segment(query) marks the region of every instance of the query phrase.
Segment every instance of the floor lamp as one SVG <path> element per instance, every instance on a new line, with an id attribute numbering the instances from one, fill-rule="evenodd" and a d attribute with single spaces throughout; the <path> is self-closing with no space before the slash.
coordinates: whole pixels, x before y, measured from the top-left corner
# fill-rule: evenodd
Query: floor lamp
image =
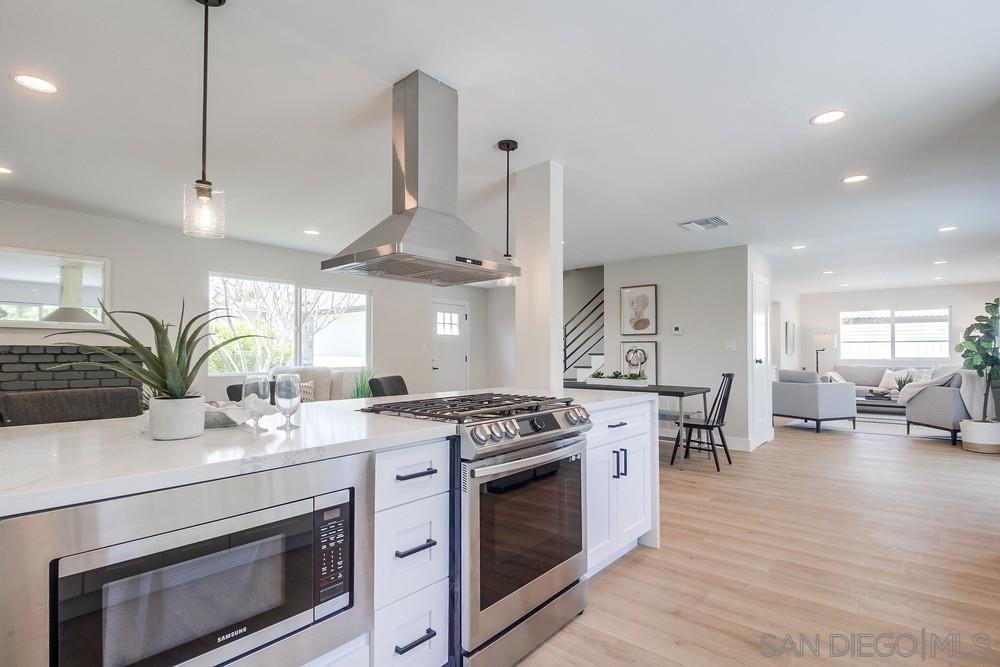
<path id="1" fill-rule="evenodd" d="M 837 337 L 833 334 L 814 334 L 815 354 L 816 362 L 815 369 L 818 374 L 820 370 L 819 361 L 820 353 L 827 351 L 827 349 L 837 349 Z"/>

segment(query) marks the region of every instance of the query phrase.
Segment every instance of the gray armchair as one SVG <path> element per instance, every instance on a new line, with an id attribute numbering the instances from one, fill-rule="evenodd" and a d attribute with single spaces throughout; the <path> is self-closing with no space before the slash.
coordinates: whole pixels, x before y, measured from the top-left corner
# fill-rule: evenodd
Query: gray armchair
<path id="1" fill-rule="evenodd" d="M 912 424 L 950 432 L 952 445 L 956 445 L 961 421 L 970 417 L 958 387 L 952 386 L 930 386 L 922 389 L 906 403 L 907 434 Z"/>
<path id="2" fill-rule="evenodd" d="M 850 420 L 856 426 L 857 409 L 855 385 L 851 383 L 823 383 L 816 372 L 802 371 L 779 370 L 778 379 L 772 383 L 773 415 L 815 422 L 815 431 L 819 432 L 823 421 Z"/>

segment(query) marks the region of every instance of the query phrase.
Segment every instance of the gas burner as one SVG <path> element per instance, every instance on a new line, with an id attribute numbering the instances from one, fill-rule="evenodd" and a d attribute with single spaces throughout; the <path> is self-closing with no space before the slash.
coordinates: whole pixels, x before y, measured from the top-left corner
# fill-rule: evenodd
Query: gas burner
<path id="1" fill-rule="evenodd" d="M 456 423 L 456 433 L 461 443 L 461 459 L 475 460 L 566 438 L 582 433 L 591 428 L 589 415 L 585 409 L 573 404 L 573 398 L 492 393 L 482 393 L 447 397 L 380 403 L 365 407 L 362 411 L 384 415 Z"/>
<path id="2" fill-rule="evenodd" d="M 539 396 L 492 393 L 475 394 L 407 401 L 372 404 L 361 411 L 389 415 L 452 422 L 459 424 L 526 414 L 570 405 L 574 399 Z"/>

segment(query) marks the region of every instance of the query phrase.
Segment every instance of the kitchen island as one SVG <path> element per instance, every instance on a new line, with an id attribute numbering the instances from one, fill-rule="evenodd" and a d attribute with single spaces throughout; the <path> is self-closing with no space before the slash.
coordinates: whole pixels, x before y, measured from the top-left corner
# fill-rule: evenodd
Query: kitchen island
<path id="1" fill-rule="evenodd" d="M 454 424 L 358 412 L 371 403 L 457 395 L 469 392 L 449 392 L 444 394 L 306 403 L 293 420 L 302 427 L 289 433 L 275 429 L 282 419 L 276 415 L 261 420 L 268 432 L 256 434 L 245 428 L 208 430 L 202 437 L 178 442 L 154 442 L 142 433 L 143 418 L 5 428 L 0 433 L 0 565 L 12 576 L 3 586 L 4 602 L 0 612 L 0 649 L 8 656 L 25 656 L 24 664 L 48 664 L 47 645 L 26 650 L 22 642 L 38 643 L 40 630 L 50 625 L 48 582 L 54 561 L 36 562 L 28 537 L 38 532 L 22 528 L 48 516 L 87 516 L 101 524 L 101 515 L 80 514 L 81 509 L 111 507 L 133 498 L 148 499 L 158 515 L 183 514 L 183 502 L 202 488 L 227 486 L 226 499 L 245 493 L 251 481 L 295 473 L 304 485 L 309 470 L 333 477 L 336 462 L 357 460 L 373 469 L 371 487 L 357 486 L 354 524 L 374 545 L 375 554 L 360 551 L 359 571 L 369 567 L 373 581 L 358 580 L 374 592 L 367 605 L 356 603 L 350 612 L 362 615 L 367 635 L 329 645 L 336 633 L 319 631 L 342 616 L 329 616 L 238 660 L 239 665 L 265 664 L 276 659 L 299 665 L 324 656 L 316 665 L 390 664 L 403 648 L 426 657 L 407 664 L 436 665 L 441 655 L 448 656 L 447 630 L 417 636 L 420 644 L 401 640 L 413 634 L 410 616 L 425 603 L 438 619 L 448 615 L 448 549 L 447 516 L 428 519 L 422 514 L 447 507 L 451 488 L 445 474 Z M 659 546 L 658 457 L 653 396 L 576 389 L 567 393 L 594 415 L 587 447 L 587 563 L 589 576 L 638 544 Z M 442 548 L 420 551 L 421 567 L 392 571 L 401 561 L 399 546 L 384 564 L 380 560 L 380 538 L 385 544 L 425 530 L 424 523 L 436 535 L 425 542 Z M 624 476 L 611 466 L 611 453 L 623 441 L 632 442 L 632 485 L 617 484 Z M 241 627 L 219 636 L 219 643 L 249 639 L 238 634 L 253 632 Z M 73 540 L 98 527 L 72 524 L 58 529 L 71 529 Z M 50 543 L 59 542 L 59 530 L 46 529 L 42 537 Z M 526 394 L 540 392 L 518 388 L 501 388 L 489 391 Z M 46 594 L 25 591 L 44 579 Z M 264 501 L 247 506 L 247 513 L 259 513 Z M 235 513 L 220 508 L 213 520 Z M 95 546 L 83 538 L 81 552 Z M 424 469 L 440 474 L 423 477 Z"/>

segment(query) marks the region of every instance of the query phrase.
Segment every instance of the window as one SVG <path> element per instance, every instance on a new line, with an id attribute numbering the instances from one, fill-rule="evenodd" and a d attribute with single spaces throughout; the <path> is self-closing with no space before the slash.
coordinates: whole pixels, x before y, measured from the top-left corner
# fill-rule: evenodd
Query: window
<path id="1" fill-rule="evenodd" d="M 948 308 L 937 309 L 850 311 L 840 313 L 840 359 L 859 360 L 930 359 L 948 358 L 950 351 L 950 312 Z"/>
<path id="2" fill-rule="evenodd" d="M 436 312 L 436 331 L 437 335 L 450 336 L 460 336 L 459 313 L 449 312 Z"/>
<path id="3" fill-rule="evenodd" d="M 213 321 L 211 329 L 216 341 L 246 334 L 255 334 L 263 337 L 242 339 L 216 352 L 209 360 L 209 374 L 264 373 L 279 365 L 316 365 L 343 368 L 360 368 L 368 365 L 369 327 L 367 294 L 305 288 L 292 284 L 219 275 L 210 275 L 210 307 L 224 309 L 230 316 Z"/>

